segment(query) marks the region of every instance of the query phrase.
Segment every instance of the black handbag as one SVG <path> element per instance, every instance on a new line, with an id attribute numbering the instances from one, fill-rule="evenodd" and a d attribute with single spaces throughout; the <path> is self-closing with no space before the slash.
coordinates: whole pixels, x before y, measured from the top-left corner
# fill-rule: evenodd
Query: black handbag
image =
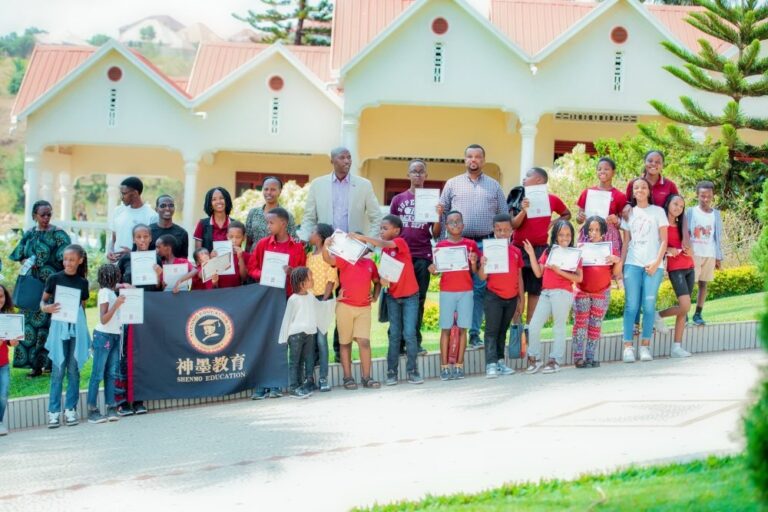
<path id="1" fill-rule="evenodd" d="M 36 278 L 31 275 L 18 275 L 12 297 L 14 304 L 20 308 L 38 312 L 44 289 L 44 284 Z"/>
<path id="2" fill-rule="evenodd" d="M 522 341 L 524 328 L 522 324 L 512 323 L 509 332 L 508 355 L 510 359 L 519 359 L 523 357 L 523 352 Z"/>
<path id="3" fill-rule="evenodd" d="M 385 323 L 389 322 L 387 302 L 386 298 L 387 294 L 386 289 L 382 288 L 380 293 L 379 302 L 378 321 L 381 323 Z"/>

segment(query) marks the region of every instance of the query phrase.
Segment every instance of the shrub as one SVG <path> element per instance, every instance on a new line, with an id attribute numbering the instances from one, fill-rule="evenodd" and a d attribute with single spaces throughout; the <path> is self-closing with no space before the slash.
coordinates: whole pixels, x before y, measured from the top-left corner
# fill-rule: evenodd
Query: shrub
<path id="1" fill-rule="evenodd" d="M 429 331 L 439 331 L 439 311 L 437 305 L 425 305 L 423 318 L 422 323 L 422 330 Z"/>
<path id="2" fill-rule="evenodd" d="M 762 201 L 758 210 L 757 215 L 763 226 L 757 242 L 753 248 L 752 255 L 754 261 L 765 282 L 768 283 L 768 180 L 763 184 Z"/>
<path id="3" fill-rule="evenodd" d="M 297 227 L 302 222 L 306 199 L 309 189 L 309 183 L 302 188 L 292 180 L 284 184 L 279 201 L 280 205 L 293 214 Z M 263 196 L 260 190 L 251 189 L 246 191 L 240 196 L 233 200 L 233 208 L 231 216 L 245 223 L 249 211 L 255 207 L 262 206 L 264 202 Z"/>
<path id="4" fill-rule="evenodd" d="M 430 277 L 430 281 L 428 289 L 429 292 L 439 292 L 439 288 L 440 278 L 438 275 L 431 275 Z"/>
<path id="5" fill-rule="evenodd" d="M 758 389 L 756 404 L 747 412 L 744 422 L 746 441 L 746 464 L 749 469 L 751 479 L 758 491 L 759 496 L 764 505 L 768 507 L 768 372 L 764 366 L 762 372 L 762 381 Z M 762 314 L 760 331 L 763 344 L 768 349 L 768 311 Z"/>

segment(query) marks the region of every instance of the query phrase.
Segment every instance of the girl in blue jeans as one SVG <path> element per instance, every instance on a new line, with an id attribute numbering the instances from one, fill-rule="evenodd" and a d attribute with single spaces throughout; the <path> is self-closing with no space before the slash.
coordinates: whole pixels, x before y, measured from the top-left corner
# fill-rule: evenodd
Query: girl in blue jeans
<path id="1" fill-rule="evenodd" d="M 118 370 L 120 351 L 120 341 L 122 329 L 117 312 L 120 307 L 125 301 L 125 296 L 116 296 L 115 290 L 119 283 L 121 275 L 117 265 L 105 264 L 98 269 L 98 280 L 100 288 L 98 293 L 99 323 L 95 328 L 93 334 L 93 366 L 88 388 L 87 402 L 88 408 L 88 422 L 96 424 L 119 419 L 116 408 L 115 391 L 115 384 L 118 377 Z M 106 410 L 106 416 L 101 414 L 98 408 L 97 402 L 99 383 L 104 380 L 104 391 Z"/>
<path id="2" fill-rule="evenodd" d="M 623 358 L 624 363 L 632 363 L 636 361 L 633 343 L 633 335 L 635 319 L 642 306 L 643 315 L 639 353 L 641 361 L 649 361 L 653 359 L 650 346 L 650 339 L 653 333 L 658 290 L 664 276 L 664 258 L 667 246 L 667 228 L 669 224 L 667 216 L 663 208 L 653 205 L 650 183 L 644 178 L 634 180 L 632 196 L 629 200 L 631 207 L 627 220 L 622 221 L 621 227 L 624 241 L 622 249 L 623 270 L 625 293 L 625 306 L 623 318 L 624 349 Z"/>
<path id="3" fill-rule="evenodd" d="M 8 429 L 3 420 L 7 404 L 10 382 L 9 346 L 17 346 L 21 338 L 15 339 L 0 339 L 0 436 L 8 435 Z M 0 284 L 0 314 L 10 314 L 14 313 L 14 309 L 10 292 L 4 286 Z"/>

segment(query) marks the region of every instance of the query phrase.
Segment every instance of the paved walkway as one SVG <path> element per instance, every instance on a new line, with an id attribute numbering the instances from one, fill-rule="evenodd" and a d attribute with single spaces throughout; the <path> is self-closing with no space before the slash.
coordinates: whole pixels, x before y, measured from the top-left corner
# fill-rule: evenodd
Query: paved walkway
<path id="1" fill-rule="evenodd" d="M 518 375 L 490 380 L 478 377 L 452 382 L 427 381 L 422 387 L 405 384 L 379 390 L 335 391 L 302 401 L 285 398 L 260 402 L 241 401 L 132 417 L 110 424 L 27 430 L 0 439 L 0 510 L 149 510 L 165 506 L 194 510 L 276 508 L 287 510 L 345 510 L 353 506 L 418 498 L 428 493 L 475 492 L 510 481 L 575 476 L 582 472 L 611 469 L 631 463 L 649 463 L 740 451 L 742 444 L 740 418 L 758 376 L 758 365 L 768 360 L 761 350 L 701 355 L 685 360 L 663 360 L 642 364 L 607 364 L 596 370 L 565 369 L 556 375 Z"/>

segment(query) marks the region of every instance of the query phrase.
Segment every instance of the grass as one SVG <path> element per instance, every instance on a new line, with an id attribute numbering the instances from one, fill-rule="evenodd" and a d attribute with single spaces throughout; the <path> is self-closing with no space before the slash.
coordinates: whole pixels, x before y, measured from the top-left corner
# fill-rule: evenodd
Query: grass
<path id="1" fill-rule="evenodd" d="M 760 311 L 765 299 L 765 292 L 746 295 L 730 297 L 708 301 L 705 310 L 705 319 L 711 323 L 756 320 Z M 47 393 L 49 389 L 49 377 L 45 376 L 34 379 L 26 379 L 27 369 L 12 369 L 11 375 L 10 398 L 16 398 Z M 384 324 L 374 321 L 371 334 L 373 353 L 373 357 L 385 357 L 388 345 L 387 330 L 388 324 Z M 439 352 L 439 331 L 423 331 L 423 346 L 430 352 Z M 622 318 L 613 318 L 605 321 L 603 325 L 603 334 L 609 334 L 622 331 Z M 91 361 L 89 360 L 81 372 L 81 389 L 86 389 L 91 371 Z M 95 308 L 88 308 L 87 313 L 88 326 L 93 326 L 97 325 L 97 312 Z M 543 339 L 551 339 L 551 328 L 545 328 L 543 332 Z M 437 293 L 429 293 L 428 301 L 437 301 Z M 358 358 L 357 346 L 354 344 L 353 357 Z M 374 305 L 374 317 L 375 319 L 378 306 Z M 567 327 L 569 334 L 571 326 Z"/>
<path id="2" fill-rule="evenodd" d="M 554 511 L 581 511 L 585 510 L 606 511 L 674 511 L 683 510 L 708 511 L 746 511 L 759 510 L 755 488 L 750 483 L 743 456 L 706 459 L 683 464 L 673 464 L 641 468 L 635 467 L 605 475 L 586 475 L 571 481 L 551 480 L 538 483 L 508 484 L 498 488 L 473 495 L 430 496 L 419 502 L 404 502 L 364 509 L 379 512 L 408 511 L 481 511 L 485 512 L 517 510 Z"/>

